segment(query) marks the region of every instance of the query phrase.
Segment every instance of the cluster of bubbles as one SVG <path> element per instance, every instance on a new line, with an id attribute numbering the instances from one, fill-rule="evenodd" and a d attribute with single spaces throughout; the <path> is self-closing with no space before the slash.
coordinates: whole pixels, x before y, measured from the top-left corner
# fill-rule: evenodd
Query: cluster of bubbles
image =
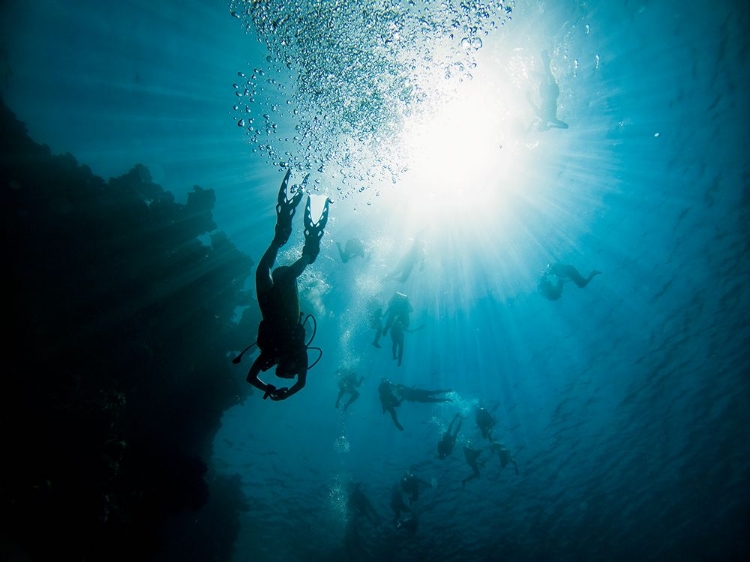
<path id="1" fill-rule="evenodd" d="M 256 37 L 269 50 L 264 67 L 238 73 L 239 80 L 234 84 L 236 124 L 245 129 L 251 146 L 274 166 L 294 168 L 304 173 L 318 172 L 337 188 L 342 199 L 381 183 L 395 183 L 408 168 L 408 162 L 399 145 L 404 120 L 440 106 L 447 94 L 463 82 L 471 80 L 478 50 L 482 48 L 484 38 L 511 18 L 514 2 L 495 0 L 379 0 L 363 3 L 346 0 L 231 0 L 231 15 L 240 19 L 247 34 Z M 313 189 L 319 189 L 319 176 Z"/>

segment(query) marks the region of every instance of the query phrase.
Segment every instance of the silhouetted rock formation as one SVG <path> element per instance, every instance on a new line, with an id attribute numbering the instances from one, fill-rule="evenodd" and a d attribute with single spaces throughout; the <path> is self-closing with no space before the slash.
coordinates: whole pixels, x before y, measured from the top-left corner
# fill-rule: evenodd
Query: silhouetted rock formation
<path id="1" fill-rule="evenodd" d="M 205 479 L 213 439 L 223 411 L 248 395 L 243 373 L 231 368 L 230 352 L 243 348 L 253 335 L 242 327 L 257 326 L 259 317 L 252 293 L 242 291 L 245 280 L 253 271 L 253 261 L 234 246 L 213 222 L 214 191 L 195 186 L 184 205 L 152 181 L 146 167 L 137 164 L 129 173 L 106 182 L 69 155 L 52 155 L 48 147 L 35 144 L 7 107 L 0 102 L 0 179 L 6 266 L 6 363 L 1 396 L 3 464 L 0 473 L 0 553 L 40 560 L 67 558 L 78 560 L 146 560 L 181 552 L 175 545 L 162 549 L 166 521 L 173 537 L 184 512 L 202 507 L 213 490 Z M 186 534 L 212 552 L 212 560 L 229 559 L 238 527 L 237 512 L 244 509 L 238 478 L 216 478 L 217 494 L 211 497 L 209 513 Z M 233 319 L 236 308 L 251 304 L 240 326 Z M 209 234 L 210 246 L 197 239 Z"/>

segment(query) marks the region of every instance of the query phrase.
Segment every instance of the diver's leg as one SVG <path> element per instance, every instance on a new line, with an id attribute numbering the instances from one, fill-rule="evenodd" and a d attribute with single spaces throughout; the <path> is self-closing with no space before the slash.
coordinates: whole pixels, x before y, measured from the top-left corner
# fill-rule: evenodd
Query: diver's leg
<path id="1" fill-rule="evenodd" d="M 470 476 L 467 477 L 462 480 L 462 486 L 465 487 L 466 482 L 467 482 L 474 479 L 479 477 L 480 475 L 478 468 L 476 466 L 472 466 L 473 472 Z"/>
<path id="2" fill-rule="evenodd" d="M 601 272 L 597 270 L 593 270 L 585 280 L 584 284 L 583 285 L 579 285 L 579 287 L 584 287 L 597 275 L 601 274 Z"/>
<path id="3" fill-rule="evenodd" d="M 340 390 L 335 404 L 335 407 L 338 408 L 341 400 L 345 393 L 345 390 L 341 389 L 343 390 Z"/>
<path id="4" fill-rule="evenodd" d="M 591 280 L 594 276 L 601 273 L 597 271 L 593 271 L 587 278 L 583 278 L 576 268 L 572 266 L 566 266 L 565 270 L 567 277 L 571 280 L 580 288 L 585 287 Z"/>
<path id="5" fill-rule="evenodd" d="M 372 345 L 376 347 L 376 348 L 380 348 L 379 340 L 383 332 L 382 321 L 381 323 L 379 319 L 378 322 L 378 327 L 377 325 L 375 336 Z"/>
<path id="6" fill-rule="evenodd" d="M 458 423 L 454 434 L 453 432 L 453 437 L 454 441 L 457 437 L 460 431 L 464 417 L 459 414 L 455 414 L 458 418 Z"/>
<path id="7" fill-rule="evenodd" d="M 271 272 L 281 245 L 275 239 L 271 243 L 262 257 L 256 269 L 256 292 L 260 293 L 270 290 L 273 286 L 273 282 Z"/>
<path id="8" fill-rule="evenodd" d="M 348 402 L 345 404 L 344 408 L 345 412 L 349 405 L 351 405 L 360 395 L 358 391 L 354 390 L 353 389 L 352 394 L 352 395 Z"/>
<path id="9" fill-rule="evenodd" d="M 443 397 L 438 397 L 434 395 L 441 394 L 452 391 L 448 390 L 437 390 L 433 391 L 421 389 L 415 389 L 417 393 L 415 401 L 427 403 L 445 402 L 452 401 L 451 399 Z"/>
<path id="10" fill-rule="evenodd" d="M 284 276 L 291 275 L 296 279 L 301 275 L 308 264 L 311 263 L 308 256 L 303 254 L 300 258 L 293 263 L 284 274 Z"/>
<path id="11" fill-rule="evenodd" d="M 402 362 L 403 355 L 404 349 L 404 343 L 403 338 L 401 338 L 397 345 L 398 349 L 397 356 L 398 354 L 398 366 L 401 366 Z"/>
<path id="12" fill-rule="evenodd" d="M 587 282 L 581 275 L 577 269 L 571 265 L 556 264 L 553 268 L 552 272 L 561 280 L 571 280 L 579 287 L 585 286 Z"/>
<path id="13" fill-rule="evenodd" d="M 390 407 L 388 410 L 396 427 L 401 431 L 404 429 L 399 422 L 397 418 L 397 415 L 394 408 Z"/>
<path id="14" fill-rule="evenodd" d="M 393 323 L 396 317 L 395 313 L 391 311 L 387 316 L 384 328 L 382 330 L 382 335 L 387 335 L 387 334 Z"/>
<path id="15" fill-rule="evenodd" d="M 336 242 L 341 261 L 344 263 L 348 262 L 349 257 L 348 256 L 344 251 L 340 243 Z"/>

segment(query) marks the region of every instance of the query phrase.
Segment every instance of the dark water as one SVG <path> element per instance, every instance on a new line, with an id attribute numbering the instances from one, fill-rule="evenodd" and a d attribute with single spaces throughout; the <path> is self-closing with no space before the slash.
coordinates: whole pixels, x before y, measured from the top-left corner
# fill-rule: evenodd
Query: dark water
<path id="1" fill-rule="evenodd" d="M 2 173 L 5 237 L 10 259 L 8 389 L 3 393 L 2 556 L 9 559 L 312 560 L 746 560 L 746 521 L 750 520 L 749 251 L 750 197 L 746 146 L 749 10 L 740 2 L 336 2 L 35 2 L 0 3 L 2 100 L 28 130 L 29 140 L 9 113 L 3 113 Z M 243 381 L 251 358 L 234 367 L 229 360 L 255 338 L 259 318 L 252 272 L 273 233 L 275 193 L 287 166 L 298 184 L 307 173 L 314 206 L 326 195 L 334 200 L 320 255 L 299 280 L 302 308 L 318 319 L 314 344 L 324 350 L 303 391 L 283 402 L 265 401 Z M 376 350 L 367 318 L 371 299 L 386 303 L 396 290 L 409 294 L 414 310 L 400 368 L 391 358 L 389 335 Z M 404 403 L 397 409 L 403 432 L 382 411 L 377 389 L 383 376 L 408 386 L 451 390 L 445 404 Z M 559 300 L 547 301 L 536 290 L 541 270 L 554 261 L 603 272 L 582 290 L 567 282 Z M 409 470 L 429 484 L 411 507 L 419 523 L 415 534 L 394 525 L 390 491 Z M 559 89 L 556 115 L 570 127 L 539 131 L 532 105 L 542 102 L 543 49 Z M 502 466 L 475 424 L 474 410 L 485 405 L 497 419 L 493 435 L 515 456 L 519 471 Z M 384 279 L 416 237 L 425 242 L 426 260 L 403 282 Z M 365 376 L 358 399 L 345 412 L 335 408 L 341 366 Z M 456 413 L 466 416 L 451 456 L 438 460 L 436 443 Z M 378 513 L 379 525 L 356 512 L 347 502 L 355 481 Z M 303 242 L 301 211 L 278 263 L 296 260 Z M 366 255 L 342 264 L 335 243 L 361 237 Z M 461 484 L 471 473 L 462 448 L 481 448 L 481 477 Z"/>

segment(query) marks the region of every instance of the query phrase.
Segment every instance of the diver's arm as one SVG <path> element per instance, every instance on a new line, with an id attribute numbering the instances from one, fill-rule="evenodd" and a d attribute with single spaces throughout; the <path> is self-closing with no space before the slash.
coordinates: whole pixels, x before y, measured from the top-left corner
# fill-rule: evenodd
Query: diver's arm
<path id="1" fill-rule="evenodd" d="M 246 381 L 263 392 L 268 393 L 272 392 L 276 389 L 274 386 L 265 383 L 259 379 L 259 374 L 261 371 L 261 362 L 262 352 L 252 365 L 248 373 Z"/>
<path id="2" fill-rule="evenodd" d="M 562 121 L 557 118 L 556 118 L 548 122 L 552 125 L 550 126 L 561 129 L 566 129 L 569 127 L 568 124 Z"/>
<path id="3" fill-rule="evenodd" d="M 278 389 L 275 394 L 271 396 L 272 400 L 277 401 L 284 400 L 288 398 L 299 391 L 306 385 L 307 366 L 298 375 L 297 380 L 293 386 L 287 390 L 283 389 Z"/>
<path id="4" fill-rule="evenodd" d="M 310 259 L 307 255 L 303 254 L 298 260 L 294 262 L 284 274 L 284 276 L 293 276 L 294 279 L 298 278 L 303 272 L 306 267 L 310 263 Z"/>

